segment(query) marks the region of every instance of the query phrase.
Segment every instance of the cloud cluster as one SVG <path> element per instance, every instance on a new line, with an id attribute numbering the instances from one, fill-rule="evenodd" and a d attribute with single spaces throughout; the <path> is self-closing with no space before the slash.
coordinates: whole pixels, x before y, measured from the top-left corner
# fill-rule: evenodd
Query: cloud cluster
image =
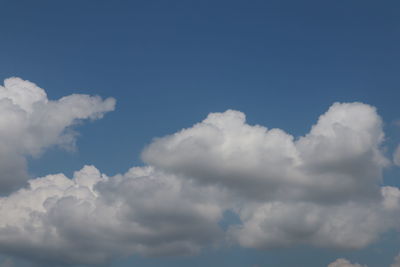
<path id="1" fill-rule="evenodd" d="M 77 94 L 64 97 L 56 101 L 48 100 L 45 91 L 33 83 L 17 78 L 9 78 L 4 81 L 4 86 L 0 86 L 0 193 L 4 194 L 12 191 L 24 185 L 29 178 L 26 167 L 26 156 L 37 156 L 45 149 L 53 145 L 69 146 L 74 144 L 75 134 L 70 127 L 80 120 L 101 118 L 104 113 L 114 109 L 115 100 L 111 98 L 103 100 L 99 97 L 95 97 Z"/>
<path id="2" fill-rule="evenodd" d="M 374 107 L 360 103 L 334 103 L 305 136 L 295 137 L 282 130 L 247 124 L 243 113 L 231 110 L 221 113 L 211 113 L 204 121 L 166 137 L 155 139 L 141 154 L 148 166 L 134 167 L 125 173 L 108 177 L 93 166 L 86 166 L 69 178 L 62 173 L 28 180 L 28 186 L 0 198 L 0 253 L 21 257 L 39 262 L 70 264 L 76 263 L 91 264 L 105 263 L 116 257 L 134 253 L 149 256 L 192 254 L 207 246 L 219 246 L 229 243 L 259 249 L 300 244 L 348 249 L 362 248 L 377 239 L 380 234 L 400 224 L 400 189 L 382 185 L 382 169 L 390 163 L 383 155 L 381 148 L 384 137 L 381 120 Z M 77 120 L 98 118 L 114 108 L 114 100 L 82 95 L 72 95 L 56 101 L 48 100 L 44 91 L 31 83 L 15 78 L 6 80 L 5 86 L 0 88 L 0 107 L 5 111 L 0 114 L 1 141 L 0 157 L 7 157 L 0 164 L 0 188 L 4 193 L 18 185 L 17 181 L 26 181 L 25 156 L 36 155 L 49 146 L 73 143 L 74 135 L 69 129 Z M 228 210 L 237 214 L 241 222 L 223 229 L 219 224 Z M 329 266 L 362 266 L 339 259 Z"/>

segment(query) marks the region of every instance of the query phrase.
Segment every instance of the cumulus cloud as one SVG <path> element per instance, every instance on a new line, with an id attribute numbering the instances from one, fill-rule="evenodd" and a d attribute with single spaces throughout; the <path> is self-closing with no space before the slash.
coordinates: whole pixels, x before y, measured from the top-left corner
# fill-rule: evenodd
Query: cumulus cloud
<path id="1" fill-rule="evenodd" d="M 395 187 L 381 186 L 382 170 L 389 163 L 380 150 L 384 137 L 381 120 L 374 107 L 360 103 L 334 103 L 305 136 L 295 137 L 280 129 L 269 129 L 263 126 L 247 124 L 243 112 L 231 110 L 221 113 L 211 113 L 204 121 L 169 136 L 157 139 L 144 149 L 142 156 L 148 166 L 131 168 L 128 172 L 110 177 L 103 174 L 94 166 L 86 166 L 70 178 L 61 173 L 28 180 L 28 186 L 0 199 L 0 253 L 52 264 L 93 264 L 106 263 L 115 257 L 136 254 L 150 256 L 191 254 L 199 252 L 204 246 L 219 246 L 226 242 L 259 249 L 300 244 L 348 249 L 362 248 L 377 239 L 380 233 L 396 227 L 400 221 L 400 190 Z M 17 177 L 18 159 L 24 163 L 26 155 L 36 155 L 51 145 L 72 144 L 75 136 L 68 130 L 77 120 L 98 118 L 114 107 L 114 100 L 82 95 L 72 95 L 56 101 L 48 100 L 43 90 L 31 83 L 15 78 L 6 81 L 0 96 L 0 125 L 4 132 L 0 134 L 0 140 L 7 140 L 0 148 L 0 157 L 7 155 L 5 151 L 11 151 L 0 167 L 0 172 L 10 169 L 10 177 Z M 226 230 L 218 226 L 227 210 L 237 214 L 241 223 L 228 226 Z M 339 258 L 328 266 L 360 266 Z"/>
<path id="2" fill-rule="evenodd" d="M 104 113 L 114 109 L 115 100 L 111 98 L 103 100 L 99 97 L 95 97 L 76 94 L 64 97 L 58 100 L 54 101 L 48 99 L 45 91 L 33 83 L 19 78 L 9 78 L 4 81 L 4 86 L 0 86 L 0 193 L 7 193 L 20 187 L 25 183 L 28 178 L 26 166 L 26 156 L 37 156 L 45 149 L 53 145 L 69 146 L 74 145 L 75 137 L 75 133 L 71 130 L 71 126 L 84 119 L 97 119 L 102 117 Z"/>
<path id="3" fill-rule="evenodd" d="M 335 261 L 329 264 L 327 267 L 368 267 L 365 265 L 361 265 L 357 263 L 352 264 L 351 262 L 345 259 L 341 258 L 340 258 Z"/>
<path id="4" fill-rule="evenodd" d="M 351 198 L 378 197 L 382 169 L 388 162 L 382 155 L 379 148 L 384 137 L 380 118 L 373 107 L 359 103 L 342 104 L 336 103 L 322 116 L 307 135 L 297 139 L 280 129 L 270 129 L 257 125 L 250 125 L 245 122 L 245 115 L 238 111 L 229 110 L 223 113 L 212 113 L 202 122 L 169 136 L 157 139 L 144 150 L 142 157 L 148 163 L 164 169 L 190 177 L 201 183 L 223 185 L 246 197 L 262 200 L 293 199 L 341 202 Z"/>
<path id="5" fill-rule="evenodd" d="M 266 248 L 304 243 L 320 246 L 344 248 L 361 248 L 375 240 L 379 234 L 396 225 L 399 220 L 399 189 L 392 187 L 380 187 L 382 172 L 388 161 L 381 152 L 380 147 L 384 137 L 381 118 L 377 114 L 374 107 L 360 103 L 335 103 L 322 115 L 307 135 L 296 138 L 280 129 L 270 129 L 257 125 L 250 125 L 245 122 L 245 115 L 239 111 L 229 110 L 223 113 L 212 113 L 202 122 L 169 136 L 157 139 L 143 151 L 143 159 L 148 163 L 173 173 L 177 173 L 194 180 L 199 184 L 213 185 L 231 192 L 235 199 L 242 198 L 233 207 L 244 224 L 229 228 L 230 237 L 244 247 Z"/>
<path id="6" fill-rule="evenodd" d="M 0 213 L 2 217 L 0 224 L 0 251 L 40 262 L 97 264 L 107 262 L 113 257 L 137 253 L 149 256 L 159 255 L 190 254 L 198 252 L 202 246 L 212 244 L 220 239 L 222 232 L 218 225 L 222 215 L 222 207 L 218 203 L 213 188 L 194 188 L 191 182 L 183 181 L 174 176 L 157 171 L 150 167 L 132 168 L 126 174 L 109 177 L 102 174 L 93 166 L 86 166 L 70 179 L 61 174 L 51 175 L 29 181 L 29 187 L 18 191 L 7 197 L 0 198 Z"/>

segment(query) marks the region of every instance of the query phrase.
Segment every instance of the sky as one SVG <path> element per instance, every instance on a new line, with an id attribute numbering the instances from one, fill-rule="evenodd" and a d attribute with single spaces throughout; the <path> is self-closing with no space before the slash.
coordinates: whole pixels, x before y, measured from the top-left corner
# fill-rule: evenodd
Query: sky
<path id="1" fill-rule="evenodd" d="M 398 102 L 400 98 L 400 3 L 396 1 L 297 1 L 293 0 L 251 1 L 110 1 L 96 0 L 46 1 L 0 0 L 0 35 L 0 267 L 51 266 L 149 266 L 219 266 L 400 267 L 400 168 L 400 110 Z"/>

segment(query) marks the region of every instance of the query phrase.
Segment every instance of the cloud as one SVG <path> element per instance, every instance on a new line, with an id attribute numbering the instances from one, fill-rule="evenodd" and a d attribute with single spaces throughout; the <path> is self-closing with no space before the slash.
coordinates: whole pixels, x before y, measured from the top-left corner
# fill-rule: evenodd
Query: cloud
<path id="1" fill-rule="evenodd" d="M 387 163 L 379 148 L 384 137 L 381 120 L 373 107 L 359 103 L 350 103 L 342 104 L 336 103 L 322 116 L 307 135 L 297 139 L 280 129 L 270 129 L 257 125 L 250 125 L 245 122 L 245 115 L 238 111 L 229 110 L 223 113 L 212 113 L 202 122 L 169 136 L 157 139 L 143 151 L 142 157 L 145 162 L 158 167 L 196 179 L 199 183 L 221 185 L 230 189 L 247 198 L 262 200 L 298 200 L 336 202 L 348 201 L 349 199 L 379 197 L 379 184 L 381 180 L 382 169 Z"/>
<path id="2" fill-rule="evenodd" d="M 27 173 L 26 164 L 26 156 L 38 156 L 43 150 L 53 145 L 68 146 L 73 146 L 75 141 L 75 133 L 70 128 L 80 120 L 87 119 L 96 119 L 101 118 L 103 114 L 114 109 L 115 104 L 115 100 L 111 98 L 103 100 L 99 97 L 95 96 L 81 95 L 76 94 L 64 97 L 58 100 L 54 101 L 48 99 L 45 91 L 33 83 L 17 78 L 9 78 L 4 81 L 4 86 L 0 86 L 0 193 L 7 193 L 23 186 L 29 177 Z"/>
<path id="3" fill-rule="evenodd" d="M 146 162 L 157 167 L 192 179 L 199 184 L 216 186 L 231 193 L 232 197 L 236 203 L 231 206 L 239 216 L 243 224 L 229 228 L 228 234 L 234 241 L 245 247 L 267 249 L 273 247 L 306 243 L 311 245 L 353 249 L 364 247 L 378 238 L 379 234 L 395 226 L 399 219 L 399 189 L 392 187 L 380 187 L 383 168 L 389 163 L 380 150 L 384 135 L 382 129 L 382 122 L 374 107 L 360 103 L 335 103 L 322 115 L 307 135 L 296 138 L 280 129 L 270 129 L 257 125 L 250 125 L 245 122 L 245 115 L 239 111 L 229 110 L 223 113 L 212 113 L 202 122 L 169 136 L 157 139 L 144 150 L 142 156 Z"/>
<path id="4" fill-rule="evenodd" d="M 108 177 L 102 174 L 94 166 L 86 166 L 70 179 L 61 174 L 51 175 L 29 181 L 29 188 L 19 190 L 8 197 L 0 198 L 0 213 L 2 217 L 0 224 L 0 251 L 9 254 L 40 262 L 55 263 L 74 263 L 93 264 L 104 263 L 115 257 L 136 253 L 148 256 L 192 254 L 198 252 L 205 245 L 210 245 L 221 239 L 222 231 L 217 225 L 222 215 L 222 209 L 215 197 L 216 193 L 213 188 L 194 188 L 191 182 L 179 180 L 177 177 L 157 171 L 150 167 L 133 168 L 123 175 Z"/>
<path id="5" fill-rule="evenodd" d="M 394 261 L 390 267 L 400 267 L 400 252 L 394 259 Z"/>
<path id="6" fill-rule="evenodd" d="M 398 145 L 393 155 L 393 161 L 395 165 L 400 166 L 400 145 Z"/>
<path id="7" fill-rule="evenodd" d="M 357 263 L 353 264 L 347 260 L 342 258 L 340 258 L 335 261 L 329 264 L 327 267 L 368 267 L 365 265 L 361 265 Z"/>
<path id="8" fill-rule="evenodd" d="M 347 249 L 362 248 L 377 239 L 381 233 L 396 227 L 400 220 L 400 190 L 395 187 L 381 187 L 382 171 L 389 162 L 380 150 L 383 140 L 382 121 L 374 107 L 360 103 L 334 103 L 305 136 L 295 137 L 280 129 L 269 129 L 263 126 L 247 124 L 243 112 L 231 110 L 222 113 L 212 113 L 200 123 L 171 135 L 157 139 L 144 149 L 142 156 L 147 166 L 132 168 L 125 173 L 109 177 L 103 174 L 95 166 L 86 166 L 69 178 L 61 173 L 27 180 L 28 186 L 0 198 L 0 253 L 23 258 L 39 263 L 60 264 L 100 264 L 109 262 L 116 257 L 138 254 L 146 256 L 187 255 L 197 253 L 204 247 L 232 244 L 259 249 L 300 244 Z M 27 181 L 25 156 L 39 154 L 48 147 L 54 145 L 73 145 L 76 136 L 70 129 L 78 120 L 98 118 L 114 108 L 115 100 L 83 95 L 68 96 L 55 101 L 48 100 L 44 91 L 31 83 L 14 78 L 5 81 L 5 86 L 0 88 L 0 123 L 0 159 L 1 188 L 5 192 L 19 185 L 16 181 Z M 240 223 L 222 229 L 219 224 L 228 210 L 240 217 Z M 357 266 L 342 258 L 328 266 Z"/>
<path id="9" fill-rule="evenodd" d="M 285 207 L 284 203 L 259 203 L 247 202 L 238 210 L 234 210 L 239 204 L 218 187 L 199 185 L 190 179 L 166 173 L 152 167 L 134 167 L 124 174 L 108 177 L 92 166 L 85 166 L 82 170 L 75 172 L 73 177 L 69 178 L 62 174 L 57 174 L 29 180 L 29 187 L 21 189 L 7 197 L 0 198 L 0 252 L 5 254 L 23 258 L 40 263 L 57 264 L 97 264 L 106 263 L 117 257 L 135 254 L 147 256 L 186 255 L 197 253 L 206 246 L 220 246 L 227 237 L 245 247 L 267 248 L 282 245 L 290 245 L 296 242 L 308 242 L 318 246 L 331 245 L 349 248 L 361 246 L 373 241 L 373 237 L 395 223 L 388 219 L 391 215 L 399 212 L 400 190 L 390 187 L 382 188 L 383 201 L 368 207 L 370 203 L 329 208 L 316 204 L 288 203 Z M 242 226 L 230 227 L 226 233 L 219 227 L 224 211 L 232 209 L 239 213 L 244 222 Z"/>
<path id="10" fill-rule="evenodd" d="M 347 259 L 339 258 L 338 259 L 328 265 L 327 267 L 369 267 L 366 265 L 361 265 L 357 263 L 353 264 L 349 261 Z M 394 262 L 389 266 L 392 267 L 400 267 L 400 254 L 399 254 L 394 258 Z"/>
<path id="11" fill-rule="evenodd" d="M 267 249 L 275 247 L 283 247 L 298 244 L 309 244 L 319 247 L 330 247 L 344 249 L 360 249 L 378 239 L 379 234 L 397 226 L 400 218 L 399 214 L 400 208 L 399 202 L 400 198 L 400 191 L 393 187 L 383 187 L 380 201 L 357 202 L 353 201 L 332 205 L 325 205 L 315 202 L 290 202 L 275 201 L 260 203 L 246 203 L 237 211 L 244 224 L 230 229 L 230 233 L 241 246 L 262 249 Z"/>

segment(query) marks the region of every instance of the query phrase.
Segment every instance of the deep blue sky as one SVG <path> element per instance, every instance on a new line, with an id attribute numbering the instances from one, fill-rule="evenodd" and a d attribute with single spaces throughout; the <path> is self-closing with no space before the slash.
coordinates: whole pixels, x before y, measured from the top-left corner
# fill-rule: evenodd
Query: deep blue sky
<path id="1" fill-rule="evenodd" d="M 50 98 L 55 99 L 71 93 L 84 93 L 116 97 L 117 109 L 101 120 L 79 128 L 78 152 L 70 153 L 52 149 L 41 158 L 30 162 L 30 170 L 33 175 L 43 175 L 55 172 L 71 173 L 86 164 L 93 164 L 109 175 L 125 171 L 131 166 L 141 164 L 139 154 L 143 147 L 155 137 L 171 133 L 200 121 L 210 112 L 238 109 L 246 113 L 249 122 L 283 129 L 296 136 L 304 135 L 320 115 L 335 101 L 360 101 L 376 106 L 385 123 L 389 154 L 399 140 L 400 129 L 393 124 L 400 116 L 399 108 L 400 90 L 400 2 L 355 0 L 315 1 L 186 1 L 30 1 L 1 0 L 0 5 L 0 79 L 17 76 L 34 82 L 46 90 Z M 342 255 L 376 267 L 390 263 L 393 256 L 398 252 L 399 242 L 396 237 L 390 237 L 369 249 L 359 252 L 335 252 L 305 248 L 262 252 L 240 249 L 229 249 L 222 252 L 207 252 L 202 256 L 183 259 L 167 259 L 168 266 L 252 266 L 256 264 L 263 266 L 321 266 Z M 127 261 L 120 261 L 116 266 L 140 262 L 139 266 L 166 266 L 164 260 L 147 260 L 134 258 Z M 387 183 L 399 185 L 396 179 L 400 172 L 392 170 L 387 173 Z"/>

